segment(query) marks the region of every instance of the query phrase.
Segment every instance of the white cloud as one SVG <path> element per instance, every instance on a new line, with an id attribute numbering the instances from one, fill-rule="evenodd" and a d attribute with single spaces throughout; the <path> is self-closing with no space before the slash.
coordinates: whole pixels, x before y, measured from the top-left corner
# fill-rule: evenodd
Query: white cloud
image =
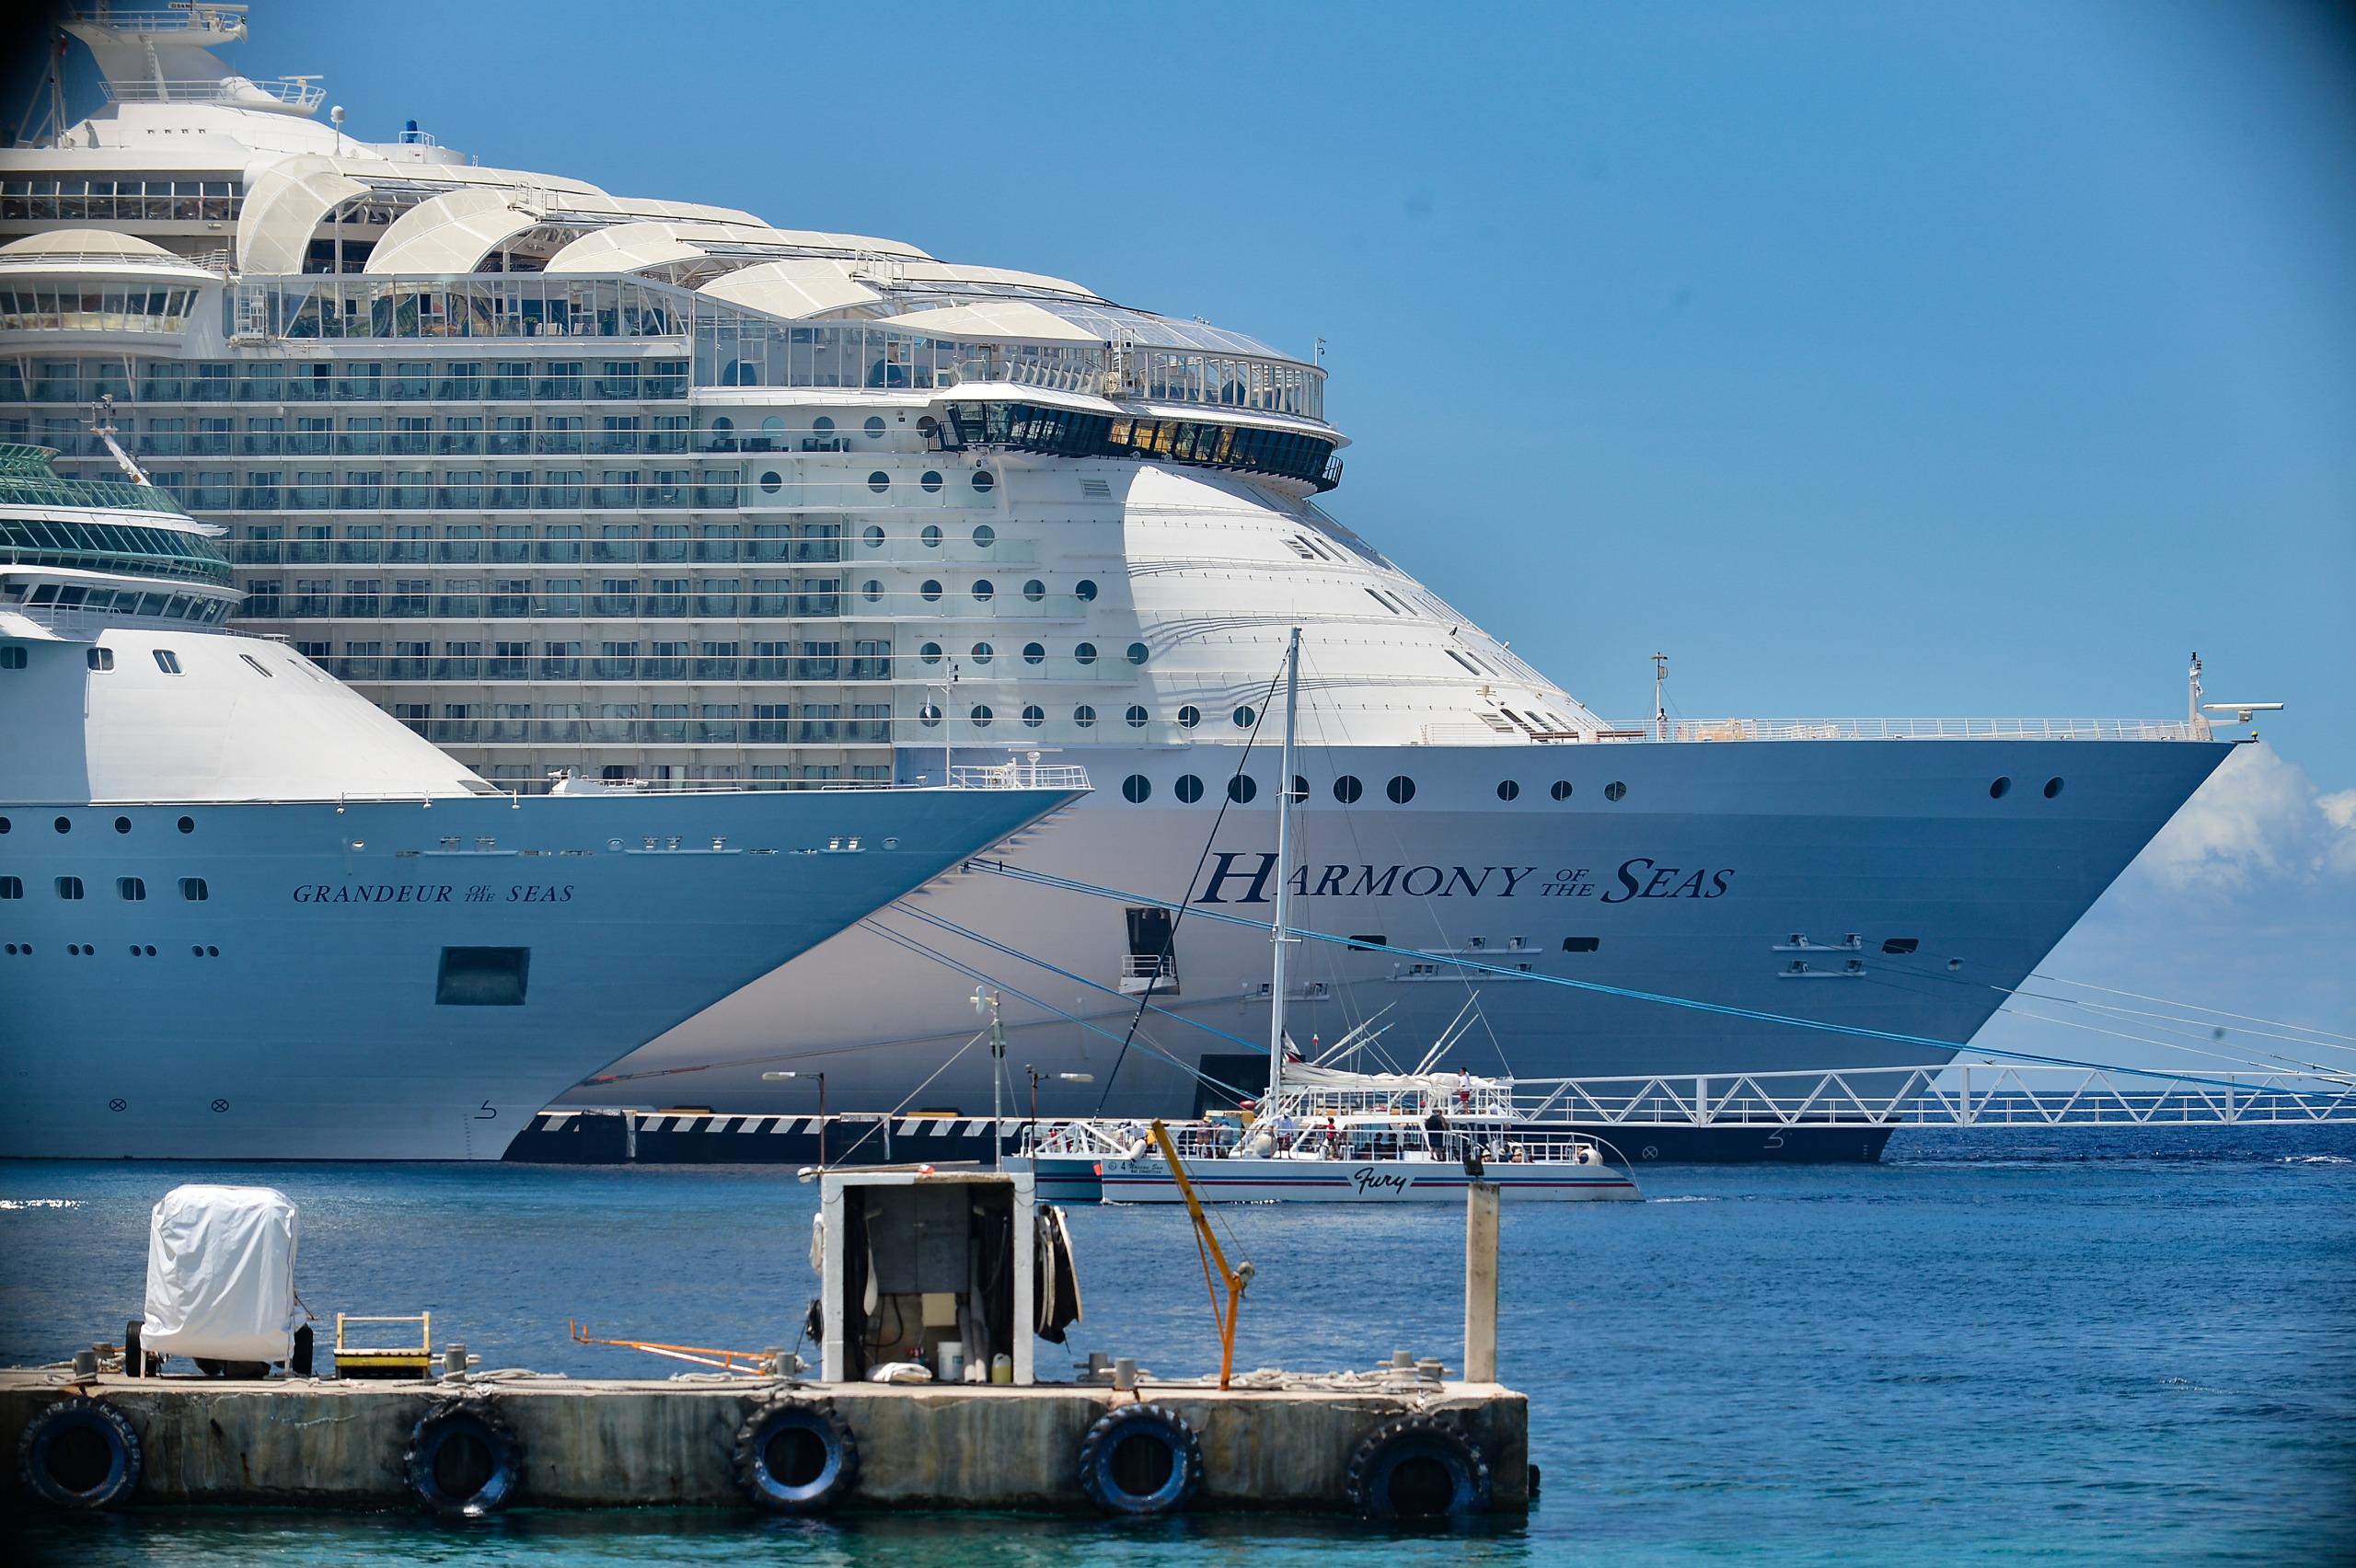
<path id="1" fill-rule="evenodd" d="M 2356 789 L 2324 796 L 2302 768 L 2262 744 L 2238 747 L 2138 858 L 2134 870 L 2172 888 L 2243 892 L 2263 883 L 2356 876 Z"/>

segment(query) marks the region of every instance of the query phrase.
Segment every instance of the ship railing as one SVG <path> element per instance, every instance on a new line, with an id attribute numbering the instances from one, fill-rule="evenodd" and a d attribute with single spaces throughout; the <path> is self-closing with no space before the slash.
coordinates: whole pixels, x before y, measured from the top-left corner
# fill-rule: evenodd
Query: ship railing
<path id="1" fill-rule="evenodd" d="M 1025 762 L 1011 761 L 998 766 L 952 766 L 948 770 L 950 788 L 967 790 L 1085 790 L 1091 788 L 1085 767 L 1071 765 L 1042 765 Z"/>
<path id="2" fill-rule="evenodd" d="M 1905 739 L 2176 741 L 2209 738 L 2186 721 L 2049 718 L 1880 718 L 1731 719 L 1673 721 L 1664 725 L 1650 720 L 1608 723 L 1598 729 L 1534 733 L 1530 738 L 1542 741 L 1694 742 Z"/>
<path id="3" fill-rule="evenodd" d="M 1513 1114 L 1523 1124 L 1925 1126 L 2356 1123 L 2356 1078 L 2319 1073 L 2226 1073 L 2180 1077 L 2132 1069 L 1950 1063 L 1938 1065 L 1515 1080 Z"/>
<path id="4" fill-rule="evenodd" d="M 101 78 L 100 89 L 108 101 L 112 103 L 214 102 L 234 105 L 263 98 L 286 110 L 309 114 L 324 101 L 325 88 L 314 80 L 296 76 L 264 82 L 233 76 L 229 78 L 173 80 L 133 78 L 118 81 Z"/>

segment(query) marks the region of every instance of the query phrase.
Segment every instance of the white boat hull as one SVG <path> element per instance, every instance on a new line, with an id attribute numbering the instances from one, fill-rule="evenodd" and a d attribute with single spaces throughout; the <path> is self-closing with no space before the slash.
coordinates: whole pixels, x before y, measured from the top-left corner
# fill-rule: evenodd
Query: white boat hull
<path id="1" fill-rule="evenodd" d="M 1406 1159 L 1360 1161 L 1313 1159 L 1236 1158 L 1189 1163 L 1187 1176 L 1203 1202 L 1373 1203 L 1462 1203 L 1469 1183 L 1478 1181 L 1497 1184 L 1503 1196 L 1518 1202 L 1637 1201 L 1642 1195 L 1633 1177 L 1606 1166 L 1554 1162 L 1487 1164 L 1480 1177 L 1469 1175 L 1461 1162 Z M 1108 1203 L 1182 1203 L 1185 1200 L 1166 1162 L 1158 1158 L 1114 1159 L 1102 1161 L 1103 1197 Z"/>

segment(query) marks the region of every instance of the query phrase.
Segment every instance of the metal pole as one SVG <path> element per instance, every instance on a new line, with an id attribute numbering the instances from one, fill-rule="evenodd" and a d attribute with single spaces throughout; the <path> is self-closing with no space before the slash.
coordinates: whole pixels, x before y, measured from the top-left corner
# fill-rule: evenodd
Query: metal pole
<path id="1" fill-rule="evenodd" d="M 1290 832 L 1296 759 L 1298 678 L 1300 631 L 1298 627 L 1291 628 L 1288 648 L 1285 721 L 1278 797 L 1276 888 L 1272 936 L 1273 954 L 1270 1050 L 1271 1057 L 1267 1101 L 1271 1110 L 1280 1100 L 1284 1061 L 1288 949 L 1295 940 L 1288 937 Z"/>

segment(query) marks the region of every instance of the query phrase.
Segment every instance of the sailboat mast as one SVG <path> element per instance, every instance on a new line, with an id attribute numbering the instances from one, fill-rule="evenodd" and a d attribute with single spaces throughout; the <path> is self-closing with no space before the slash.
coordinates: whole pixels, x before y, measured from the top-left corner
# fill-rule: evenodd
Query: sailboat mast
<path id="1" fill-rule="evenodd" d="M 1288 935 L 1290 893 L 1290 833 L 1296 759 L 1299 628 L 1291 628 L 1287 656 L 1284 739 L 1277 797 L 1276 891 L 1272 937 L 1273 948 L 1271 998 L 1270 1068 L 1268 1101 L 1272 1108 L 1280 1095 L 1285 1048 L 1285 1021 L 1288 947 L 1294 942 Z"/>

